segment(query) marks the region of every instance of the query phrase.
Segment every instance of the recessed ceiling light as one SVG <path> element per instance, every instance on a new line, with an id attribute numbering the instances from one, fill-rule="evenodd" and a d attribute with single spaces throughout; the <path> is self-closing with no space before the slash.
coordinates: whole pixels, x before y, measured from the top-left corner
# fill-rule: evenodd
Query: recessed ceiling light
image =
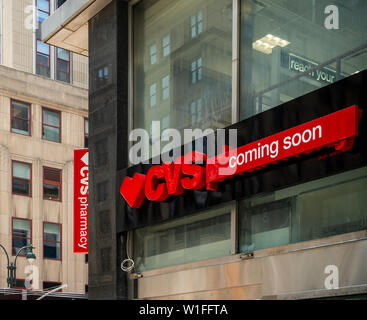
<path id="1" fill-rule="evenodd" d="M 290 42 L 277 36 L 275 36 L 271 34 L 267 34 L 267 35 L 253 43 L 253 48 L 258 51 L 262 52 L 266 54 L 271 54 L 273 48 L 278 46 L 280 47 L 284 47 L 290 44 Z"/>

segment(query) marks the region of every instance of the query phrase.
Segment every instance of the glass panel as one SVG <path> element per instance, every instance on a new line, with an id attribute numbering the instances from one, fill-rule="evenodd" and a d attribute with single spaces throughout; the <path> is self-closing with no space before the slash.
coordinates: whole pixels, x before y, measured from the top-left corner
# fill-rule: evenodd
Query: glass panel
<path id="1" fill-rule="evenodd" d="M 57 127 L 59 127 L 60 122 L 59 121 L 60 114 L 58 112 L 54 112 L 49 110 L 45 110 L 44 108 L 43 113 L 43 123 L 47 125 L 51 125 Z"/>
<path id="2" fill-rule="evenodd" d="M 18 252 L 22 247 L 30 245 L 31 239 L 30 240 L 31 234 L 31 222 L 27 220 L 15 219 L 13 219 L 13 224 L 12 245 L 13 255 L 16 255 Z M 19 253 L 23 256 L 26 254 L 26 248 Z M 19 238 L 23 238 L 24 239 L 19 239 Z M 25 238 L 30 238 L 28 239 Z"/>
<path id="3" fill-rule="evenodd" d="M 37 56 L 37 65 L 39 65 L 49 68 L 50 63 L 50 59 L 49 56 L 41 54 L 38 53 Z"/>
<path id="4" fill-rule="evenodd" d="M 15 288 L 20 289 L 26 289 L 25 284 L 25 280 L 21 280 L 17 279 L 16 280 Z M 32 284 L 32 279 L 31 282 Z"/>
<path id="5" fill-rule="evenodd" d="M 148 130 L 153 120 L 157 121 L 170 114 L 170 127 L 180 129 L 191 128 L 191 116 L 190 103 L 194 97 L 203 97 L 202 106 L 211 105 L 208 114 L 203 114 L 202 125 L 203 130 L 209 128 L 215 129 L 225 127 L 231 124 L 232 66 L 232 25 L 231 21 L 232 7 L 232 0 L 160 0 L 158 1 L 140 1 L 133 8 L 134 33 L 133 37 L 134 47 L 134 128 L 142 128 Z M 157 91 L 164 95 L 159 108 L 150 109 L 150 87 L 152 83 L 160 83 Z M 167 55 L 164 59 L 160 59 L 152 66 L 150 55 L 148 60 L 146 54 L 152 54 L 151 43 L 158 43 L 162 45 L 162 55 Z M 202 57 L 202 62 L 205 62 L 205 76 L 195 67 L 195 81 L 201 78 L 200 84 L 192 85 L 192 61 L 197 62 L 198 57 Z M 163 90 L 161 80 L 163 75 L 169 75 L 169 90 Z M 193 24 L 196 32 L 202 32 L 199 37 L 192 38 L 192 28 Z M 202 20 L 205 16 L 205 28 L 198 26 L 198 20 Z M 162 149 L 165 143 L 161 143 Z"/>
<path id="6" fill-rule="evenodd" d="M 22 247 L 27 246 L 31 244 L 31 240 L 29 239 L 13 238 L 12 241 L 12 254 L 15 255 L 17 254 Z M 27 252 L 26 248 L 19 253 L 20 256 L 25 256 Z"/>
<path id="7" fill-rule="evenodd" d="M 39 40 L 37 40 L 37 52 L 39 53 L 43 53 L 41 54 L 48 55 L 49 57 L 50 51 L 50 46 L 47 44 Z"/>
<path id="8" fill-rule="evenodd" d="M 221 208 L 215 210 L 180 219 L 159 225 L 136 230 L 134 236 L 136 262 L 136 266 L 139 271 L 165 267 L 172 265 L 182 264 L 194 261 L 209 259 L 229 255 L 231 246 L 230 235 L 230 214 L 228 208 Z"/>
<path id="9" fill-rule="evenodd" d="M 64 4 L 67 0 L 57 0 L 57 8 L 58 8 Z"/>
<path id="10" fill-rule="evenodd" d="M 12 104 L 12 115 L 13 117 L 17 117 L 25 119 L 29 119 L 29 105 L 28 105 L 13 101 Z"/>
<path id="11" fill-rule="evenodd" d="M 45 241 L 44 244 L 44 258 L 55 259 L 60 259 L 61 257 L 60 252 L 61 254 L 61 247 L 60 243 L 50 242 Z"/>
<path id="12" fill-rule="evenodd" d="M 56 79 L 60 81 L 67 82 L 65 83 L 70 83 L 70 73 L 63 72 L 58 70 L 56 74 Z M 109 77 L 104 77 L 102 80 L 103 82 L 107 80 L 108 78 Z"/>
<path id="13" fill-rule="evenodd" d="M 43 129 L 43 139 L 52 141 L 57 142 L 61 141 L 60 140 L 59 133 L 60 130 L 61 129 L 52 127 L 44 126 Z"/>
<path id="14" fill-rule="evenodd" d="M 41 23 L 49 17 L 49 14 L 39 10 L 37 10 L 38 21 Z"/>
<path id="15" fill-rule="evenodd" d="M 37 0 L 37 8 L 43 11 L 49 12 L 49 0 Z"/>
<path id="16" fill-rule="evenodd" d="M 12 132 L 21 134 L 28 135 L 30 134 L 29 127 L 29 122 L 28 120 L 24 120 L 12 118 Z"/>
<path id="17" fill-rule="evenodd" d="M 62 285 L 60 284 L 62 283 L 54 282 L 43 282 L 43 289 L 47 291 L 48 291 L 52 289 L 54 289 Z M 59 290 L 59 292 L 62 292 L 62 290 Z"/>
<path id="18" fill-rule="evenodd" d="M 167 36 L 163 38 L 162 43 L 163 51 L 163 55 L 164 57 L 169 55 L 170 51 L 170 36 Z"/>
<path id="19" fill-rule="evenodd" d="M 85 134 L 88 135 L 89 133 L 89 120 L 86 119 L 85 122 Z"/>
<path id="20" fill-rule="evenodd" d="M 56 224 L 51 224 L 45 223 L 44 226 L 44 240 L 47 241 L 60 241 L 60 234 L 61 226 Z"/>
<path id="21" fill-rule="evenodd" d="M 53 200 L 59 200 L 61 199 L 60 186 L 56 186 L 47 184 L 44 184 L 43 190 L 44 194 L 44 199 Z"/>
<path id="22" fill-rule="evenodd" d="M 31 188 L 30 181 L 17 179 L 18 178 L 13 178 L 13 184 L 12 189 L 13 187 L 13 193 L 25 195 L 29 196 L 31 192 L 30 193 Z"/>
<path id="23" fill-rule="evenodd" d="M 57 68 L 59 72 L 69 73 L 70 69 L 69 70 L 70 64 L 68 61 L 63 61 L 65 60 L 58 59 L 57 62 Z M 104 75 L 103 77 L 105 77 Z"/>
<path id="24" fill-rule="evenodd" d="M 13 177 L 25 179 L 31 180 L 31 170 L 30 165 L 16 162 L 13 162 Z"/>
<path id="25" fill-rule="evenodd" d="M 265 195 L 257 196 L 241 201 L 239 207 L 239 247 L 241 252 L 245 252 L 298 242 L 316 239 L 367 229 L 367 198 L 364 193 L 367 188 L 367 167 L 359 169 L 306 183 Z"/>
<path id="26" fill-rule="evenodd" d="M 59 48 L 57 48 L 57 54 L 58 58 L 63 60 L 68 61 L 70 60 L 70 55 L 69 51 Z"/>
<path id="27" fill-rule="evenodd" d="M 156 92 L 156 84 L 152 84 L 150 87 L 150 105 L 151 107 L 155 106 L 157 101 Z"/>
<path id="28" fill-rule="evenodd" d="M 41 59 L 40 60 L 41 55 L 39 54 L 37 54 L 37 58 L 36 73 L 39 75 L 44 76 L 49 78 L 50 76 L 50 69 L 48 66 L 44 66 L 39 64 L 40 62 L 48 64 L 49 62 L 48 56 L 46 60 L 44 60 L 43 55 Z"/>
<path id="29" fill-rule="evenodd" d="M 339 12 L 338 16 L 332 20 L 335 28 L 331 29 L 326 22 L 331 20 L 331 14 L 325 14 L 325 9 L 331 2 L 327 0 L 261 0 L 241 0 L 241 86 L 240 93 L 241 109 L 240 116 L 242 120 L 330 84 L 349 75 L 367 68 L 366 50 L 367 46 L 367 1 L 339 0 L 333 1 Z M 339 25 L 334 24 L 339 18 Z"/>
<path id="30" fill-rule="evenodd" d="M 28 220 L 17 219 L 13 219 L 13 236 L 16 237 L 31 237 L 31 222 Z"/>

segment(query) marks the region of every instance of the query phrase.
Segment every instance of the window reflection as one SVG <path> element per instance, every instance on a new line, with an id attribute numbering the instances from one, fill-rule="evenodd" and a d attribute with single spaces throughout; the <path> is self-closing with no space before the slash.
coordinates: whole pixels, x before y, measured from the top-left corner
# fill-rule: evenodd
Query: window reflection
<path id="1" fill-rule="evenodd" d="M 134 33 L 133 38 L 134 52 L 134 127 L 149 130 L 152 121 L 159 121 L 170 114 L 169 126 L 181 130 L 192 127 L 192 116 L 191 103 L 194 97 L 201 100 L 201 110 L 207 110 L 206 114 L 201 111 L 201 122 L 195 121 L 195 125 L 203 130 L 209 128 L 215 129 L 225 127 L 231 124 L 232 66 L 232 0 L 162 0 L 158 1 L 141 1 L 133 7 L 134 21 Z M 147 153 L 146 158 L 152 157 Z M 160 147 L 165 147 L 163 142 Z M 195 112 L 200 114 L 200 110 Z"/>
<path id="2" fill-rule="evenodd" d="M 136 230 L 134 234 L 135 253 L 136 259 L 135 259 L 137 270 L 141 271 L 207 259 L 230 255 L 231 242 L 230 237 L 230 209 L 223 207 L 202 213 L 155 226 L 151 226 Z"/>
<path id="3" fill-rule="evenodd" d="M 241 0 L 241 82 L 241 119 L 247 118 L 274 107 L 363 70 L 367 67 L 366 51 L 367 47 L 367 1 L 339 0 L 332 2 L 338 7 L 340 20 L 339 29 L 328 30 L 325 26 L 325 20 L 327 16 L 324 12 L 326 7 L 330 4 L 327 0 L 314 1 L 310 0 Z"/>

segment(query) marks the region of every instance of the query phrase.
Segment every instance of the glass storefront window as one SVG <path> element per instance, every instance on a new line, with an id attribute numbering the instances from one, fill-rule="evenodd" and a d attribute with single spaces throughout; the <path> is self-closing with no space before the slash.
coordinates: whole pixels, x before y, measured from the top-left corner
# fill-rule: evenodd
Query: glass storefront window
<path id="1" fill-rule="evenodd" d="M 150 226 L 140 229 L 135 230 L 134 235 L 134 252 L 136 268 L 140 272 L 148 270 L 187 263 L 195 261 L 227 256 L 231 254 L 231 232 L 230 224 L 231 218 L 230 208 L 223 207 L 217 209 L 154 226 Z"/>
<path id="2" fill-rule="evenodd" d="M 367 46 L 367 1 L 359 0 L 334 0 L 332 4 L 338 9 L 325 14 L 325 9 L 331 4 L 329 0 L 241 0 L 241 28 L 240 32 L 241 62 L 241 76 L 240 87 L 241 106 L 240 118 L 244 119 L 274 107 L 344 78 L 352 75 L 367 68 L 366 50 Z M 330 30 L 330 22 L 334 28 Z M 330 19 L 333 13 L 334 20 Z"/>
<path id="3" fill-rule="evenodd" d="M 232 0 L 149 0 L 140 2 L 133 7 L 134 81 L 134 128 L 142 128 L 148 131 L 153 121 L 157 121 L 169 115 L 170 119 L 170 127 L 180 130 L 187 128 L 192 128 L 192 118 L 191 107 L 192 101 L 201 99 L 201 122 L 196 124 L 196 128 L 206 129 L 210 128 L 214 129 L 226 127 L 231 124 L 232 116 L 231 110 L 232 80 Z"/>
<path id="4" fill-rule="evenodd" d="M 365 195 L 367 188 L 367 167 L 359 169 L 277 191 L 270 194 L 258 196 L 241 201 L 239 205 L 239 252 L 250 252 L 256 250 L 327 237 L 367 229 L 367 199 Z"/>

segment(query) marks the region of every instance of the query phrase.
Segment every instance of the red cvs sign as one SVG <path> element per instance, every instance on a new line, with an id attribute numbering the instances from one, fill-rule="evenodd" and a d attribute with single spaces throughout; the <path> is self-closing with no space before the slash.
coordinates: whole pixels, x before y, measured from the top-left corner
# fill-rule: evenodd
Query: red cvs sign
<path id="1" fill-rule="evenodd" d="M 89 162 L 88 158 L 89 154 L 88 149 L 78 149 L 74 151 L 74 249 L 74 253 L 78 253 L 87 254 L 88 252 L 88 186 Z"/>
<path id="2" fill-rule="evenodd" d="M 185 189 L 198 190 L 204 189 L 216 191 L 218 183 L 234 176 L 252 172 L 263 168 L 270 164 L 275 164 L 303 154 L 308 154 L 324 148 L 334 149 L 334 152 L 345 152 L 351 149 L 358 134 L 359 123 L 362 115 L 362 110 L 355 105 L 265 138 L 235 149 L 225 146 L 222 153 L 209 159 L 205 154 L 194 151 L 184 156 L 177 158 L 175 162 L 165 163 L 151 167 L 146 176 L 136 172 L 132 178 L 126 176 L 120 188 L 120 192 L 131 208 L 139 208 L 146 197 L 149 201 L 164 201 L 170 196 L 177 196 L 183 194 Z"/>

